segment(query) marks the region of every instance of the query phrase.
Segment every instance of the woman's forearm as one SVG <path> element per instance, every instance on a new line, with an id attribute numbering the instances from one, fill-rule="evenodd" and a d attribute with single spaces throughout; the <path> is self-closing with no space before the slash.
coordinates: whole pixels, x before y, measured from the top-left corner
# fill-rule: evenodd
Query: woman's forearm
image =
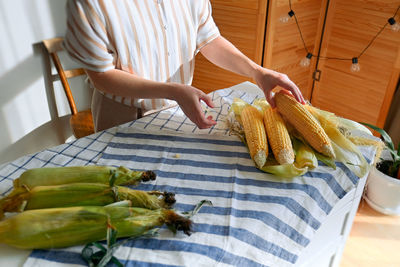
<path id="1" fill-rule="evenodd" d="M 275 106 L 272 90 L 277 86 L 280 86 L 290 91 L 299 102 L 305 103 L 304 99 L 300 90 L 286 75 L 260 66 L 246 56 L 227 40 L 224 37 L 220 36 L 203 47 L 200 51 L 209 61 L 218 66 L 236 73 L 253 79 L 264 93 L 266 98 L 271 105 Z"/>
<path id="2" fill-rule="evenodd" d="M 188 85 L 176 83 L 167 83 L 151 81 L 120 70 L 112 70 L 102 73 L 87 70 L 88 75 L 95 87 L 103 92 L 124 97 L 149 99 L 158 98 L 162 98 L 174 100 L 178 103 L 182 110 L 192 122 L 193 122 L 201 129 L 210 127 L 216 124 L 216 123 L 210 116 L 206 118 L 203 112 L 200 102 L 204 101 L 206 105 L 213 107 L 212 98 L 200 90 Z"/>
<path id="3" fill-rule="evenodd" d="M 221 36 L 212 41 L 208 44 L 203 47 L 200 51 L 205 58 L 214 64 L 222 68 L 233 72 L 247 77 L 254 78 L 255 74 L 260 67 L 260 66 L 251 60 L 227 40 Z"/>
<path id="4" fill-rule="evenodd" d="M 121 70 L 114 69 L 104 72 L 97 72 L 86 70 L 87 73 L 91 81 L 97 89 L 103 92 L 124 97 L 148 99 L 157 98 L 174 99 L 179 89 L 179 84 L 158 82 L 145 79 L 136 75 L 125 72 Z"/>

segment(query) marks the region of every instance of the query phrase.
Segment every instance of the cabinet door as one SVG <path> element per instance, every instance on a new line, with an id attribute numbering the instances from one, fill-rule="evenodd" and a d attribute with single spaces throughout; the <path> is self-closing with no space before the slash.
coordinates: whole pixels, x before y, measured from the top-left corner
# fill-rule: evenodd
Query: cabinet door
<path id="1" fill-rule="evenodd" d="M 320 60 L 318 67 L 321 71 L 321 80 L 315 84 L 312 94 L 312 104 L 316 106 L 353 120 L 371 123 L 383 127 L 399 77 L 400 65 L 400 32 L 394 32 L 387 26 L 359 59 L 360 72 L 350 72 L 351 61 L 345 60 Z M 329 5 L 326 28 L 321 51 L 321 56 L 350 58 L 358 56 L 398 8 L 399 2 L 392 0 L 381 0 L 377 1 L 357 0 L 352 1 L 342 0 L 331 0 Z M 399 14 L 395 20 L 400 21 Z"/>
<path id="2" fill-rule="evenodd" d="M 217 25 L 222 35 L 232 43 L 247 56 L 259 64 L 261 64 L 264 38 L 267 2 L 267 0 L 211 0 L 213 18 Z M 195 69 L 194 73 L 193 86 L 207 92 L 227 87 L 249 80 L 247 77 L 244 77 L 222 69 L 208 62 L 199 52 L 195 60 Z"/>
<path id="3" fill-rule="evenodd" d="M 281 22 L 280 18 L 288 15 L 290 9 L 288 0 L 280 0 L 278 1 L 269 1 L 265 48 L 264 49 L 264 55 L 263 66 L 286 74 L 288 75 L 290 79 L 296 83 L 306 99 L 310 99 L 311 94 L 313 67 L 316 63 L 315 57 L 311 59 L 311 63 L 309 67 L 303 67 L 299 64 L 302 58 L 305 58 L 307 53 L 298 30 L 294 17 L 292 17 L 285 23 Z M 292 9 L 295 13 L 299 23 L 306 48 L 311 54 L 318 54 L 319 45 L 324 15 L 327 0 L 292 0 Z"/>

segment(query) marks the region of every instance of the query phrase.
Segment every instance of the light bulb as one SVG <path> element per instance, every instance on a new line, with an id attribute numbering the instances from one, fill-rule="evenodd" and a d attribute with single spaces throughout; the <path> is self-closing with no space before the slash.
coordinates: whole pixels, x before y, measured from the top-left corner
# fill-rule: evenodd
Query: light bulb
<path id="1" fill-rule="evenodd" d="M 400 30 L 400 24 L 397 22 L 396 21 L 394 18 L 395 17 L 392 17 L 388 19 L 388 22 L 390 25 L 391 30 L 396 32 Z"/>
<path id="2" fill-rule="evenodd" d="M 354 57 L 353 59 L 352 57 L 352 64 L 350 68 L 351 72 L 359 72 L 360 70 L 360 65 L 358 63 L 358 58 Z"/>
<path id="3" fill-rule="evenodd" d="M 311 53 L 307 53 L 306 57 L 302 58 L 301 62 L 300 60 L 300 65 L 303 67 L 307 67 L 309 66 L 311 61 L 310 59 L 312 58 L 312 54 Z"/>
<path id="4" fill-rule="evenodd" d="M 279 21 L 282 23 L 287 23 L 290 19 L 290 18 L 294 16 L 294 11 L 292 10 L 290 10 L 287 14 L 282 16 L 282 17 L 279 18 Z"/>

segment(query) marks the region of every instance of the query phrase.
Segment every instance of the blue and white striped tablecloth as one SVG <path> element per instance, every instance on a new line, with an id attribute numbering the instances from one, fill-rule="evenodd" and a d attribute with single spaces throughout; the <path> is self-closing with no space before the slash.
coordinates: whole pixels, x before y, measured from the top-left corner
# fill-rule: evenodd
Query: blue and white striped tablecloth
<path id="1" fill-rule="evenodd" d="M 189 237 L 182 234 L 174 235 L 166 229 L 161 229 L 158 237 L 130 241 L 118 250 L 115 256 L 128 266 L 293 266 L 303 249 L 309 244 L 316 232 L 336 203 L 357 184 L 358 178 L 340 163 L 335 171 L 321 163 L 319 167 L 303 176 L 292 179 L 279 178 L 256 169 L 243 143 L 235 136 L 229 136 L 226 121 L 227 111 L 234 97 L 239 97 L 251 103 L 258 95 L 224 88 L 211 94 L 217 107 L 208 111 L 219 123 L 211 129 L 200 130 L 186 118 L 178 107 L 170 109 L 112 129 L 20 159 L 5 166 L 0 172 L 0 191 L 4 194 L 10 190 L 12 181 L 24 170 L 35 167 L 96 164 L 117 166 L 121 165 L 138 170 L 154 170 L 157 174 L 156 181 L 140 185 L 137 189 L 169 191 L 176 193 L 177 202 L 174 208 L 178 211 L 190 211 L 202 199 L 212 200 L 213 206 L 204 206 L 194 218 L 194 233 Z M 25 263 L 26 267 L 46 265 L 53 266 L 76 265 L 86 265 L 80 256 L 81 246 L 55 250 L 34 250 Z M 373 158 L 374 149 L 364 148 L 363 153 L 369 161 Z"/>

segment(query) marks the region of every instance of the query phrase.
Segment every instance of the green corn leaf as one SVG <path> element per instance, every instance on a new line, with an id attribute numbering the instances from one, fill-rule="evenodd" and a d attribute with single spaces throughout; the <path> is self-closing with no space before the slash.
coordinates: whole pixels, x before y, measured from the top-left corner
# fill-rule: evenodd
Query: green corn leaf
<path id="1" fill-rule="evenodd" d="M 107 205 L 104 207 L 132 207 L 132 202 L 129 200 L 123 200 L 121 201 L 115 202 Z"/>
<path id="2" fill-rule="evenodd" d="M 118 187 L 114 186 L 112 186 L 111 190 L 113 194 L 114 200 L 116 202 L 120 202 L 121 200 L 118 193 Z"/>
<path id="3" fill-rule="evenodd" d="M 106 249 L 103 245 L 98 242 L 91 242 L 93 243 L 89 243 L 91 244 L 99 249 L 104 252 L 106 251 Z"/>
<path id="4" fill-rule="evenodd" d="M 91 260 L 95 267 L 100 267 L 100 262 L 104 257 L 105 252 L 101 251 L 98 251 L 96 252 L 92 255 Z"/>
<path id="5" fill-rule="evenodd" d="M 108 227 L 107 230 L 107 246 L 110 247 L 116 243 L 117 235 L 117 230 L 113 229 L 112 227 Z"/>
<path id="6" fill-rule="evenodd" d="M 122 245 L 129 241 L 140 238 L 153 237 L 157 235 L 158 233 L 158 229 L 152 229 L 140 236 L 128 238 L 119 242 L 113 241 L 111 245 L 109 246 L 108 247 L 106 252 L 96 267 L 105 267 L 110 260 L 119 267 L 123 267 L 123 264 L 116 258 L 113 255 L 118 248 Z M 117 231 L 113 230 L 116 232 L 110 235 L 115 235 L 115 239 L 117 235 Z"/>
<path id="7" fill-rule="evenodd" d="M 129 241 L 140 238 L 144 238 L 153 237 L 158 235 L 158 228 L 152 229 L 144 233 L 143 235 L 135 237 L 127 238 L 121 241 L 117 242 L 117 231 L 109 227 L 107 234 L 107 249 L 102 244 L 98 242 L 94 242 L 87 244 L 84 248 L 81 253 L 82 258 L 88 263 L 89 267 L 105 267 L 111 260 L 114 264 L 119 267 L 123 267 L 123 264 L 116 258 L 113 255 L 118 248 Z M 98 251 L 94 253 L 92 247 L 97 247 Z"/>
<path id="8" fill-rule="evenodd" d="M 304 175 L 309 169 L 308 167 L 299 167 L 295 165 L 297 164 L 283 164 L 279 165 L 265 165 L 261 168 L 259 169 L 265 172 L 273 174 L 280 177 L 287 178 L 292 178 L 298 176 Z"/>
<path id="9" fill-rule="evenodd" d="M 110 187 L 114 187 L 115 182 L 117 178 L 117 172 L 115 170 L 111 170 L 110 173 L 109 185 Z"/>
<path id="10" fill-rule="evenodd" d="M 88 263 L 89 267 L 94 267 L 95 265 L 92 260 L 92 257 L 94 253 L 93 249 L 91 248 L 92 244 L 87 244 L 83 249 L 81 255 L 84 260 Z"/>
<path id="11" fill-rule="evenodd" d="M 191 218 L 198 213 L 203 206 L 207 204 L 208 205 L 212 206 L 213 205 L 211 201 L 209 200 L 201 200 L 195 207 L 192 211 L 185 212 L 181 213 L 186 216 L 185 217 L 189 219 Z"/>
<path id="12" fill-rule="evenodd" d="M 314 150 L 315 155 L 317 158 L 319 160 L 328 166 L 334 169 L 335 171 L 336 169 L 336 165 L 335 160 L 322 154 L 315 151 Z"/>
<path id="13" fill-rule="evenodd" d="M 90 243 L 85 246 L 81 253 L 82 258 L 84 258 L 87 262 L 90 267 L 102 267 L 106 266 L 108 262 L 112 261 L 113 263 L 119 267 L 123 266 L 119 260 L 113 256 L 113 252 L 114 253 L 116 249 L 112 249 L 106 248 L 101 244 L 97 242 L 92 242 L 94 243 Z M 90 247 L 94 246 L 98 248 L 99 249 L 97 252 L 93 253 L 93 249 Z"/>

